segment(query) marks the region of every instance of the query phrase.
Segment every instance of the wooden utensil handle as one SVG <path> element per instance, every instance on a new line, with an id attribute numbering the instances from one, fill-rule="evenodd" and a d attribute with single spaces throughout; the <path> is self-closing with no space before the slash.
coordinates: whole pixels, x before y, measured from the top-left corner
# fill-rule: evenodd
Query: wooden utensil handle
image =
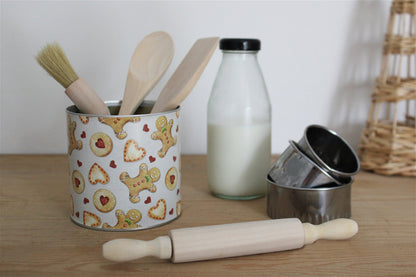
<path id="1" fill-rule="evenodd" d="M 78 108 L 82 113 L 98 115 L 111 115 L 106 105 L 92 88 L 88 84 L 83 78 L 80 78 L 75 81 L 69 86 L 66 88 L 65 92 L 72 101 Z"/>

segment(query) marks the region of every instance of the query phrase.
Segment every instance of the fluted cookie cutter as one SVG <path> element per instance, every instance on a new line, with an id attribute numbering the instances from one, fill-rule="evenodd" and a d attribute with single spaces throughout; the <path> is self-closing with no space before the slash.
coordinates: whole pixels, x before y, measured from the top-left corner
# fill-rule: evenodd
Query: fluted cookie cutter
<path id="1" fill-rule="evenodd" d="M 325 185 L 324 187 L 306 188 L 293 187 L 277 183 L 271 180 L 270 176 L 267 176 L 268 189 L 267 198 L 267 212 L 269 216 L 274 219 L 281 218 L 290 218 L 294 217 L 298 218 L 303 222 L 309 222 L 313 224 L 319 224 L 337 218 L 351 218 L 351 189 L 352 177 L 350 177 L 350 182 L 342 185 L 338 185 L 334 183 Z"/>

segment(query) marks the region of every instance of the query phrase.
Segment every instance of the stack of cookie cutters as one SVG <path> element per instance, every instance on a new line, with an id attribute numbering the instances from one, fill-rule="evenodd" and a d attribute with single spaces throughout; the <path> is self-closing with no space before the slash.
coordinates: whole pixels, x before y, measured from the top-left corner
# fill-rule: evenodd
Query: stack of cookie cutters
<path id="1" fill-rule="evenodd" d="M 272 218 L 286 218 L 297 217 L 302 221 L 317 224 L 337 218 L 349 218 L 351 214 L 351 185 L 353 181 L 353 176 L 360 170 L 360 162 L 355 152 L 345 140 L 335 132 L 325 127 L 318 125 L 311 125 L 306 128 L 303 137 L 297 142 L 290 140 L 289 145 L 269 169 L 267 176 L 268 189 L 267 200 L 267 213 Z"/>

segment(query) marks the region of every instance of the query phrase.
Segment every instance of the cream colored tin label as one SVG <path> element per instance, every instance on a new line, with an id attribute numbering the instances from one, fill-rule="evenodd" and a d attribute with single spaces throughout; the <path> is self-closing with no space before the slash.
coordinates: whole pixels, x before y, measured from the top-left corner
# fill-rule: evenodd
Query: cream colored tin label
<path id="1" fill-rule="evenodd" d="M 173 111 L 162 114 L 150 114 L 124 117 L 110 116 L 106 117 L 90 116 L 69 112 L 67 116 L 68 124 L 68 151 L 70 171 L 71 197 L 71 219 L 81 225 L 93 228 L 111 230 L 136 230 L 154 227 L 169 222 L 181 214 L 180 172 L 179 111 Z"/>

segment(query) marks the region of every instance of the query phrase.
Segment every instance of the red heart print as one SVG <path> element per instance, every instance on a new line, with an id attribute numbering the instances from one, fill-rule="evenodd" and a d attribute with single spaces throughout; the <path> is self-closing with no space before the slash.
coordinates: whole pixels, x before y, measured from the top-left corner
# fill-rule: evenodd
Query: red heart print
<path id="1" fill-rule="evenodd" d="M 151 203 L 151 198 L 149 195 L 146 200 L 145 199 L 144 203 L 147 204 Z"/>
<path id="2" fill-rule="evenodd" d="M 78 160 L 77 159 L 77 163 L 80 168 L 82 166 L 82 162 Z"/>
<path id="3" fill-rule="evenodd" d="M 86 138 L 86 134 L 84 130 L 81 135 L 81 138 Z"/>
<path id="4" fill-rule="evenodd" d="M 110 163 L 110 167 L 115 168 L 118 166 L 116 165 L 114 160 L 113 159 Z"/>
<path id="5" fill-rule="evenodd" d="M 84 197 L 84 202 L 83 200 L 84 204 L 85 204 L 89 203 L 89 199 L 85 198 Z"/>
<path id="6" fill-rule="evenodd" d="M 179 125 L 177 125 L 176 132 L 180 131 L 179 130 Z"/>
<path id="7" fill-rule="evenodd" d="M 177 157 L 175 156 L 173 156 L 173 161 L 176 162 Z"/>
<path id="8" fill-rule="evenodd" d="M 152 163 L 157 159 L 155 157 L 151 156 L 149 156 L 149 160 L 151 164 Z"/>
<path id="9" fill-rule="evenodd" d="M 170 215 L 174 214 L 173 213 L 173 207 L 169 212 Z"/>
<path id="10" fill-rule="evenodd" d="M 149 132 L 149 129 L 147 124 L 145 124 L 143 128 L 144 133 L 145 132 Z"/>
<path id="11" fill-rule="evenodd" d="M 76 212 L 76 215 L 79 219 L 79 212 Z"/>
<path id="12" fill-rule="evenodd" d="M 105 148 L 105 144 L 102 138 L 99 138 L 95 144 L 97 148 Z"/>
<path id="13" fill-rule="evenodd" d="M 105 206 L 109 201 L 109 197 L 101 195 L 100 197 L 100 201 L 103 206 Z"/>
<path id="14" fill-rule="evenodd" d="M 170 183 L 173 184 L 175 180 L 175 175 L 172 175 L 168 178 L 170 178 Z"/>

